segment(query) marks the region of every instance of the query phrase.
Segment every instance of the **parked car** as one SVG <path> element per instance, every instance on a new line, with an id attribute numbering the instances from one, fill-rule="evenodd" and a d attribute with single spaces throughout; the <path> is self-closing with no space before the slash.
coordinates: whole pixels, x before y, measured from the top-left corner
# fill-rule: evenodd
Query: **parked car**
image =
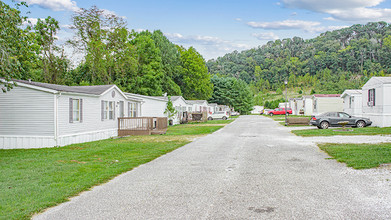
<path id="1" fill-rule="evenodd" d="M 233 111 L 232 113 L 231 111 L 231 116 L 239 116 L 241 114 L 239 112 Z"/>
<path id="2" fill-rule="evenodd" d="M 274 109 L 265 109 L 259 114 L 263 114 L 266 115 L 271 111 Z"/>
<path id="3" fill-rule="evenodd" d="M 277 108 L 273 110 L 268 113 L 270 116 L 277 115 L 285 115 L 286 113 L 285 108 Z M 287 108 L 287 114 L 292 114 L 292 110 L 291 108 Z"/>
<path id="4" fill-rule="evenodd" d="M 220 112 L 216 112 L 212 114 L 209 117 L 208 115 L 208 120 L 222 119 L 225 120 L 229 118 L 229 116 L 228 112 L 222 111 Z"/>
<path id="5" fill-rule="evenodd" d="M 369 118 L 358 117 L 352 116 L 344 112 L 329 112 L 316 116 L 311 116 L 310 125 L 316 126 L 320 129 L 326 129 L 329 127 L 339 127 L 343 126 L 337 122 L 347 121 L 349 123 L 345 125 L 351 127 L 360 127 L 358 128 L 369 126 L 373 123 L 371 122 Z"/>

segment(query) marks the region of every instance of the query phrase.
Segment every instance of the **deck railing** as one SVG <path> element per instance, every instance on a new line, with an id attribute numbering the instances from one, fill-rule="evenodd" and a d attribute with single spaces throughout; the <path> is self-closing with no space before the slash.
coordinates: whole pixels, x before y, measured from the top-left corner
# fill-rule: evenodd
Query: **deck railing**
<path id="1" fill-rule="evenodd" d="M 167 129 L 167 118 L 165 117 L 124 117 L 122 118 L 118 118 L 118 136 L 139 135 L 162 134 L 166 133 Z"/>

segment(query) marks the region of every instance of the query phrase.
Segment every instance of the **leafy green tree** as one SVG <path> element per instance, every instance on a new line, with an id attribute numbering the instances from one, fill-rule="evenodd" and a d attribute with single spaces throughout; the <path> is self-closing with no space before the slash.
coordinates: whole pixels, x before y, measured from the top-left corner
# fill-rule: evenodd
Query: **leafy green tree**
<path id="1" fill-rule="evenodd" d="M 164 74 L 163 73 L 162 85 L 161 85 L 163 92 L 165 92 L 169 95 L 178 95 L 178 96 L 182 95 L 181 89 L 176 82 L 181 75 L 183 75 L 182 70 L 181 63 L 180 54 L 176 45 L 169 41 L 163 34 L 160 30 L 157 30 L 152 33 L 152 37 L 154 41 L 157 48 L 159 48 L 160 54 L 162 61 L 162 66 Z"/>
<path id="2" fill-rule="evenodd" d="M 64 55 L 63 50 L 58 47 L 55 43 L 56 39 L 56 34 L 60 28 L 58 22 L 53 18 L 49 17 L 43 20 L 38 19 L 37 23 L 34 27 L 37 43 L 40 47 L 40 55 L 38 68 L 42 70 L 42 81 L 49 83 L 61 84 L 64 74 L 67 70 L 69 62 Z M 61 54 L 58 56 L 55 54 Z"/>
<path id="3" fill-rule="evenodd" d="M 250 90 L 249 86 L 242 80 L 231 77 L 221 77 L 214 75 L 211 80 L 214 85 L 213 94 L 209 101 L 212 102 L 229 106 L 234 107 L 234 109 L 242 114 L 246 114 L 252 110 L 253 105 L 254 101 L 253 98 L 253 94 Z"/>
<path id="4" fill-rule="evenodd" d="M 6 82 L 12 79 L 28 79 L 37 57 L 37 52 L 34 40 L 34 33 L 31 32 L 31 26 L 28 24 L 24 29 L 22 24 L 27 21 L 27 17 L 22 16 L 19 7 L 24 6 L 28 7 L 24 2 L 16 4 L 14 9 L 0 0 L 0 73 L 0 77 L 4 78 Z M 9 91 L 12 87 L 12 85 L 7 83 L 1 83 L 4 87 L 1 88 L 3 92 Z"/>
<path id="5" fill-rule="evenodd" d="M 171 96 L 168 96 L 168 100 L 165 111 L 164 110 L 164 114 L 167 114 L 168 118 L 168 119 L 172 121 L 177 112 L 173 105 L 171 98 Z"/>
<path id="6" fill-rule="evenodd" d="M 139 94 L 148 95 L 153 95 L 160 96 L 163 94 L 162 89 L 163 71 L 162 62 L 160 54 L 160 50 L 155 45 L 155 43 L 151 36 L 150 32 L 147 31 L 139 33 L 135 33 L 135 37 L 132 41 L 132 44 L 136 47 L 137 61 L 138 65 L 136 74 L 133 79 L 128 86 L 129 90 Z"/>
<path id="7" fill-rule="evenodd" d="M 76 49 L 85 53 L 85 57 L 84 61 L 88 68 L 87 74 L 83 79 L 95 84 L 105 84 L 112 83 L 111 75 L 109 71 L 109 65 L 108 61 L 113 53 L 108 43 L 110 34 L 119 29 L 123 29 L 126 25 L 126 22 L 121 18 L 116 15 L 105 13 L 104 10 L 98 9 L 95 5 L 89 9 L 85 9 L 83 8 L 78 11 L 72 16 L 73 26 L 72 28 L 75 30 L 75 35 L 74 39 L 67 42 Z"/>
<path id="8" fill-rule="evenodd" d="M 177 82 L 181 89 L 184 97 L 186 99 L 192 100 L 197 99 L 203 99 L 207 100 L 211 97 L 213 89 L 213 85 L 210 80 L 210 75 L 207 68 L 204 60 L 202 56 L 192 47 L 186 50 L 184 47 L 177 47 L 181 55 L 181 64 L 183 71 L 179 82 Z"/>

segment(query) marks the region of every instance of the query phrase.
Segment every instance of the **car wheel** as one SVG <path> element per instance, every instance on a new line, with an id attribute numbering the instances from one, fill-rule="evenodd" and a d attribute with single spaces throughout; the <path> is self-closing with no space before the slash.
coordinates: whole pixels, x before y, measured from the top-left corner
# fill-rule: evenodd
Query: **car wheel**
<path id="1" fill-rule="evenodd" d="M 317 126 L 318 129 L 323 129 L 319 126 Z"/>
<path id="2" fill-rule="evenodd" d="M 213 120 L 213 118 L 212 117 L 208 117 L 208 120 Z"/>
<path id="3" fill-rule="evenodd" d="M 356 127 L 359 128 L 365 127 L 365 125 L 366 125 L 364 121 L 359 121 L 356 123 Z"/>
<path id="4" fill-rule="evenodd" d="M 225 120 L 228 118 L 225 116 L 223 116 L 222 119 Z"/>
<path id="5" fill-rule="evenodd" d="M 328 129 L 329 125 L 330 124 L 326 121 L 324 121 L 320 123 L 321 130 L 322 129 Z"/>
<path id="6" fill-rule="evenodd" d="M 273 113 L 269 113 L 270 116 L 273 116 Z"/>

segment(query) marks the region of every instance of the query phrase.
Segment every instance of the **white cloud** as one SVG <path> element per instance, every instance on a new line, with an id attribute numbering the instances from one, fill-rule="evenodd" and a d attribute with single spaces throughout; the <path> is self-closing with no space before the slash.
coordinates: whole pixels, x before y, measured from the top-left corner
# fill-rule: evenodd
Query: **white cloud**
<path id="1" fill-rule="evenodd" d="M 241 22 L 243 20 L 240 18 L 235 18 L 235 20 Z"/>
<path id="2" fill-rule="evenodd" d="M 196 48 L 201 54 L 203 54 L 206 59 L 214 58 L 218 56 L 222 56 L 229 52 L 236 50 L 239 51 L 252 48 L 249 45 L 230 41 L 221 39 L 217 37 L 196 35 L 187 36 L 177 33 L 163 33 L 167 38 L 174 43 L 186 46 L 192 46 Z"/>
<path id="3" fill-rule="evenodd" d="M 75 1 L 67 0 L 25 0 L 25 2 L 29 5 L 37 5 L 43 8 L 52 9 L 50 10 L 57 11 L 75 11 L 79 10 Z"/>
<path id="4" fill-rule="evenodd" d="M 284 20 L 284 21 L 264 22 L 248 22 L 247 24 L 252 27 L 254 28 L 269 29 L 277 30 L 286 29 L 301 29 L 306 31 L 310 31 L 315 27 L 320 25 L 320 22 L 307 21 L 299 20 Z"/>
<path id="5" fill-rule="evenodd" d="M 312 0 L 282 0 L 285 7 L 292 8 L 299 8 L 317 12 L 325 13 L 329 14 L 334 18 L 339 20 L 348 21 L 377 21 L 381 20 L 391 22 L 391 9 L 385 8 L 373 8 L 386 0 L 330 0 L 326 1 Z"/>
<path id="6" fill-rule="evenodd" d="M 252 36 L 253 36 L 260 40 L 268 40 L 266 41 L 274 40 L 272 41 L 279 39 L 279 38 L 275 33 L 271 32 L 267 32 L 265 33 L 253 33 Z"/>
<path id="7" fill-rule="evenodd" d="M 34 26 L 37 24 L 38 20 L 38 18 L 27 18 L 27 21 L 24 21 L 23 24 L 25 26 L 29 25 Z"/>
<path id="8" fill-rule="evenodd" d="M 127 17 L 125 16 L 120 16 L 115 12 L 110 10 L 104 9 L 102 9 L 104 15 L 111 15 L 116 16 L 123 19 L 127 19 Z"/>
<path id="9" fill-rule="evenodd" d="M 321 26 L 320 22 L 307 21 L 299 20 L 283 20 L 285 21 L 264 22 L 248 22 L 247 24 L 252 27 L 255 28 L 263 29 L 268 30 L 280 30 L 299 29 L 307 32 L 314 33 L 320 33 L 322 32 L 334 30 L 347 27 L 348 26 Z"/>

